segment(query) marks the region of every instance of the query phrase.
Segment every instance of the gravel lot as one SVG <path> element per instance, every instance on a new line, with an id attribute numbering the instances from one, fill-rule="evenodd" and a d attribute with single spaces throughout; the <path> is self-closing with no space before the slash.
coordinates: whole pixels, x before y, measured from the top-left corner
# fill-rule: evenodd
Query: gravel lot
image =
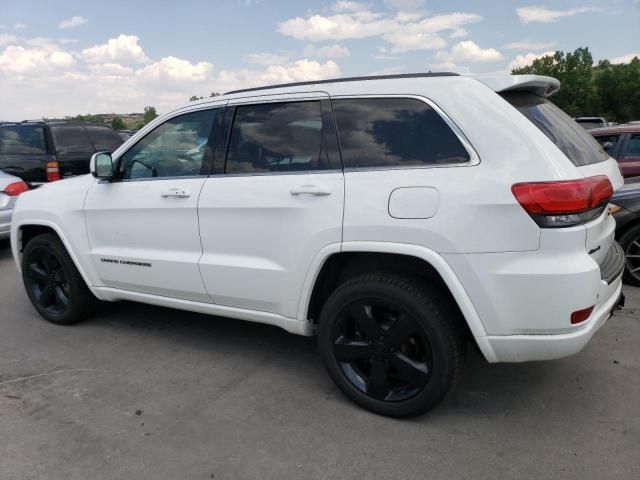
<path id="1" fill-rule="evenodd" d="M 626 287 L 627 307 L 605 326 L 582 353 L 566 359 L 542 363 L 490 365 L 471 350 L 461 382 L 446 402 L 426 417 L 407 421 L 392 420 L 367 413 L 348 402 L 332 384 L 317 357 L 314 339 L 295 336 L 273 327 L 129 303 L 107 304 L 93 320 L 71 327 L 54 326 L 40 319 L 26 297 L 6 242 L 0 242 L 0 476 L 1 480 L 52 479 L 348 479 L 441 478 L 451 479 L 550 478 L 640 479 L 640 289 Z"/>

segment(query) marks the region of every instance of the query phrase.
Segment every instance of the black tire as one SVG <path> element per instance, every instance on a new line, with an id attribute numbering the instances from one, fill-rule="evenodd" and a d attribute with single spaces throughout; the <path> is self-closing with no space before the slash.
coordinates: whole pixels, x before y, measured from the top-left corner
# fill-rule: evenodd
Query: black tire
<path id="1" fill-rule="evenodd" d="M 97 303 L 97 299 L 89 290 L 64 246 L 58 237 L 53 234 L 41 234 L 31 239 L 24 249 L 22 260 L 22 272 L 23 282 L 28 296 L 35 308 L 42 317 L 53 323 L 64 325 L 76 323 L 88 317 Z"/>
<path id="2" fill-rule="evenodd" d="M 640 267 L 640 224 L 638 224 L 625 231 L 619 239 L 619 242 L 625 254 L 625 269 L 623 275 L 623 281 L 629 285 L 640 286 L 640 270 L 632 273 L 633 269 Z"/>
<path id="3" fill-rule="evenodd" d="M 394 417 L 412 417 L 426 413 L 437 405 L 452 388 L 461 372 L 464 346 L 460 319 L 439 290 L 416 279 L 391 273 L 373 273 L 354 278 L 339 286 L 329 297 L 323 307 L 319 320 L 317 342 L 322 359 L 331 377 L 340 389 L 353 401 L 366 409 L 382 415 Z M 371 320 L 378 326 L 377 332 Z"/>

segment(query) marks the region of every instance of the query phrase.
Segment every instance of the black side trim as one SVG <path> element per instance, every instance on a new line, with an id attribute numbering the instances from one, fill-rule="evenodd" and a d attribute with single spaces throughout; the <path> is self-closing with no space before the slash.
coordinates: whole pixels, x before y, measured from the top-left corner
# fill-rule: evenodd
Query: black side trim
<path id="1" fill-rule="evenodd" d="M 242 89 L 225 92 L 224 95 L 257 91 L 286 87 L 303 86 L 321 84 L 358 81 L 371 80 L 401 79 L 404 78 L 419 78 L 440 77 L 459 76 L 459 74 L 450 72 L 435 72 L 433 73 L 416 73 L 406 74 L 384 75 L 370 76 L 350 77 L 338 78 L 323 80 L 288 83 Z"/>

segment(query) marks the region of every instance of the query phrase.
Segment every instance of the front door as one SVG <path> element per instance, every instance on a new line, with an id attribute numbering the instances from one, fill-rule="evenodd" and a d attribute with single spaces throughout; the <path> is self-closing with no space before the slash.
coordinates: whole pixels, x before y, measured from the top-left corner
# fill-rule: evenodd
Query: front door
<path id="1" fill-rule="evenodd" d="M 85 215 L 93 262 L 102 286 L 189 300 L 204 301 L 208 299 L 198 268 L 198 261 L 202 254 L 198 224 L 197 205 L 199 196 L 210 169 L 216 129 L 212 128 L 217 113 L 223 114 L 224 108 L 213 109 L 209 108 L 174 116 L 155 128 L 116 159 L 118 179 L 111 182 L 96 182 L 91 188 L 85 201 Z"/>
<path id="2" fill-rule="evenodd" d="M 289 96 L 271 102 L 228 105 L 228 123 L 232 123 L 224 172 L 206 179 L 198 206 L 203 255 L 199 266 L 208 293 L 215 304 L 277 314 L 296 319 L 302 286 L 313 260 L 324 247 L 332 246 L 338 248 L 341 241 L 344 194 L 344 179 L 338 155 L 337 141 L 327 95 L 319 94 L 302 98 Z"/>

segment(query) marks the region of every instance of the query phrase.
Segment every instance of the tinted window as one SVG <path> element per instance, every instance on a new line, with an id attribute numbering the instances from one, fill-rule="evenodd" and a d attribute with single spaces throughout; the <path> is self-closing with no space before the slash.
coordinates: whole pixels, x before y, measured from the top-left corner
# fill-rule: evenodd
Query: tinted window
<path id="1" fill-rule="evenodd" d="M 549 100 L 527 93 L 504 93 L 503 98 L 516 108 L 540 130 L 577 166 L 581 166 L 600 162 L 609 158 L 604 150 L 593 137 L 589 134 L 577 123 Z"/>
<path id="2" fill-rule="evenodd" d="M 121 158 L 120 169 L 122 178 L 129 179 L 160 177 L 199 176 L 203 170 L 203 163 L 211 154 L 209 139 L 213 120 L 216 110 L 204 110 L 175 117 L 160 125 L 130 148 Z"/>
<path id="3" fill-rule="evenodd" d="M 231 173 L 297 171 L 328 169 L 329 165 L 326 146 L 323 138 L 321 106 L 319 101 L 310 101 L 242 106 L 237 108 L 233 124 L 228 150 L 226 172 Z"/>
<path id="4" fill-rule="evenodd" d="M 640 157 L 640 135 L 632 135 L 629 139 L 623 156 L 626 158 L 635 157 Z"/>
<path id="5" fill-rule="evenodd" d="M 96 151 L 107 151 L 112 152 L 118 148 L 123 142 L 119 135 L 112 129 L 107 127 L 87 125 L 85 129 L 94 145 Z"/>
<path id="6" fill-rule="evenodd" d="M 43 127 L 34 125 L 6 125 L 0 127 L 0 154 L 11 155 L 46 154 L 46 147 Z"/>
<path id="7" fill-rule="evenodd" d="M 80 125 L 52 125 L 51 130 L 57 155 L 82 154 L 89 154 L 94 152 L 93 146 L 85 132 L 84 128 Z"/>
<path id="8" fill-rule="evenodd" d="M 594 137 L 596 141 L 602 146 L 607 153 L 611 154 L 615 148 L 616 145 L 620 137 L 619 135 L 601 135 Z"/>
<path id="9" fill-rule="evenodd" d="M 437 165 L 467 162 L 470 156 L 456 135 L 437 112 L 424 102 L 414 99 L 381 98 L 383 99 L 350 99 L 334 100 L 333 104 L 344 167 L 369 167 Z"/>

